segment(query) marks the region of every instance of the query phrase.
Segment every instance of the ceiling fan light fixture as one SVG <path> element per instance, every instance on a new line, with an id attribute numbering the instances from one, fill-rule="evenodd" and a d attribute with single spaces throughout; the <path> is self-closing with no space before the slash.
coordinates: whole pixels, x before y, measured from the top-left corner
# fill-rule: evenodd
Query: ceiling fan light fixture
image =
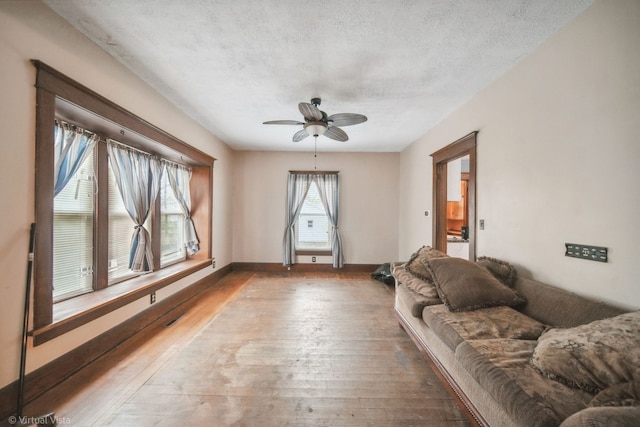
<path id="1" fill-rule="evenodd" d="M 304 123 L 304 128 L 307 133 L 312 136 L 317 137 L 323 135 L 327 128 L 327 124 L 323 122 L 317 121 L 313 121 L 315 122 L 309 122 L 305 124 Z"/>
<path id="2" fill-rule="evenodd" d="M 304 119 L 304 122 L 293 120 L 275 120 L 263 122 L 264 124 L 293 125 L 303 125 L 303 129 L 299 129 L 292 137 L 292 142 L 299 142 L 309 136 L 317 137 L 323 135 L 330 139 L 343 142 L 349 140 L 348 136 L 340 127 L 359 124 L 367 121 L 367 117 L 361 114 L 349 113 L 340 113 L 327 116 L 327 114 L 317 108 L 320 104 L 320 98 L 312 98 L 311 103 L 301 102 L 298 104 L 298 108 Z"/>

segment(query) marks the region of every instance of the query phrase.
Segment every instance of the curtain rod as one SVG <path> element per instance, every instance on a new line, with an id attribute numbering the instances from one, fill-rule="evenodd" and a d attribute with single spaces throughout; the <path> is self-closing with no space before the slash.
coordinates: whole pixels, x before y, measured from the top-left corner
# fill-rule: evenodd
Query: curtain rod
<path id="1" fill-rule="evenodd" d="M 153 154 L 143 150 L 137 148 L 127 144 L 123 143 L 112 138 L 107 138 L 105 142 L 108 143 L 110 142 L 123 148 L 124 149 L 140 153 L 141 154 L 151 157 L 158 157 Z"/>
<path id="2" fill-rule="evenodd" d="M 164 158 L 155 154 L 151 153 L 145 151 L 121 142 L 116 140 L 112 138 L 108 138 L 103 142 L 107 143 L 110 142 L 122 147 L 122 148 L 136 152 L 138 152 L 144 155 L 157 158 L 160 162 L 175 165 L 178 167 L 181 167 L 188 170 L 192 170 L 189 166 L 172 161 Z"/>
<path id="3" fill-rule="evenodd" d="M 339 171 L 317 171 L 319 170 L 306 171 L 290 170 L 289 173 L 292 174 L 303 174 L 316 175 L 335 174 L 339 174 Z"/>
<path id="4" fill-rule="evenodd" d="M 96 135 L 101 141 L 103 138 L 100 134 L 85 128 L 84 126 L 75 123 L 69 122 L 71 121 L 56 118 L 55 117 L 54 122 L 59 124 L 63 126 L 69 126 L 74 128 L 79 129 L 84 133 L 88 134 L 89 135 Z"/>
<path id="5" fill-rule="evenodd" d="M 169 160 L 157 155 L 137 148 L 125 143 L 121 142 L 109 137 L 104 136 L 103 134 L 86 129 L 84 126 L 71 122 L 65 119 L 55 118 L 55 121 L 62 124 L 82 129 L 83 132 L 92 135 L 96 135 L 98 138 L 98 142 L 107 143 L 111 142 L 124 148 L 125 149 L 137 152 L 152 157 L 156 157 L 162 162 L 178 166 L 188 170 L 192 170 L 190 166 L 180 163 Z"/>

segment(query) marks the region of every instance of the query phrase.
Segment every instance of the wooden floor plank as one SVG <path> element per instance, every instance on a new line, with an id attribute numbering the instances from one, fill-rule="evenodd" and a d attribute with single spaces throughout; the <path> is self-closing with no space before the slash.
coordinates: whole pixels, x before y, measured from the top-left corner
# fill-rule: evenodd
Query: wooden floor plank
<path id="1" fill-rule="evenodd" d="M 175 426 L 189 425 L 226 426 L 472 426 L 467 415 L 447 392 L 418 350 L 398 325 L 393 313 L 393 290 L 363 274 L 257 273 L 232 273 L 199 297 L 201 301 L 173 324 L 140 333 L 34 402 L 27 406 L 28 413 L 53 410 L 70 425 L 95 426 Z"/>

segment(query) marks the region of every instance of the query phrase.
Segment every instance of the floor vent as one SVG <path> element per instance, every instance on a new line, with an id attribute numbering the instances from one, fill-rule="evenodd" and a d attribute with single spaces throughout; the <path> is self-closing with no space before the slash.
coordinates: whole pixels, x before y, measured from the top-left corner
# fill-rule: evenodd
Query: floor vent
<path id="1" fill-rule="evenodd" d="M 181 315 L 165 324 L 165 327 L 170 327 L 178 321 L 184 314 L 181 314 Z"/>

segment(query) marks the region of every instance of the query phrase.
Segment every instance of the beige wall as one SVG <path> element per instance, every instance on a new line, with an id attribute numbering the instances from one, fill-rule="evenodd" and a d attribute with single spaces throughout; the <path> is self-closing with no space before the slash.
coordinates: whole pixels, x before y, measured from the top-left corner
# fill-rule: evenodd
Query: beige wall
<path id="1" fill-rule="evenodd" d="M 378 264 L 395 260 L 398 252 L 397 234 L 398 202 L 397 198 L 399 153 L 325 153 L 319 152 L 317 159 L 317 170 L 336 170 L 340 172 L 340 230 L 347 264 Z M 234 226 L 233 261 L 238 262 L 259 262 L 282 263 L 282 242 L 285 224 L 286 184 L 289 170 L 314 170 L 313 144 L 309 142 L 310 152 L 236 152 L 233 174 L 233 202 Z M 318 257 L 317 263 L 331 263 L 331 257 Z M 309 256 L 299 256 L 297 262 L 311 262 Z"/>
<path id="2" fill-rule="evenodd" d="M 29 227 L 34 217 L 34 184 L 35 68 L 30 64 L 29 59 L 39 59 L 153 124 L 217 159 L 214 170 L 214 206 L 213 251 L 219 268 L 231 263 L 231 172 L 233 152 L 224 144 L 179 111 L 145 84 L 38 1 L 2 1 L 0 5 L 0 105 L 0 182 L 4 183 L 0 188 L 0 260 L 0 299 L 3 303 L 0 314 L 0 387 L 17 379 L 18 375 L 27 256 Z M 27 370 L 30 371 L 50 361 L 143 310 L 149 305 L 145 298 L 38 347 L 29 349 Z M 158 292 L 158 298 L 162 299 L 212 272 L 206 268 Z"/>
<path id="3" fill-rule="evenodd" d="M 486 220 L 486 230 L 478 232 L 478 254 L 499 257 L 517 264 L 521 273 L 577 292 L 640 308 L 640 294 L 634 281 L 640 271 L 634 252 L 639 234 L 635 222 L 640 215 L 640 193 L 636 186 L 640 147 L 633 132 L 640 116 L 640 3 L 633 0 L 599 1 L 574 22 L 402 153 L 319 153 L 318 169 L 341 171 L 341 226 L 347 264 L 378 263 L 407 258 L 419 245 L 431 243 L 431 217 L 424 217 L 424 210 L 431 210 L 431 160 L 429 154 L 471 131 L 478 130 L 478 218 Z M 29 223 L 33 221 L 35 93 L 35 71 L 28 59 L 39 59 L 168 132 L 218 159 L 214 169 L 214 202 L 213 252 L 219 268 L 233 262 L 280 262 L 287 170 L 313 168 L 312 153 L 234 152 L 208 132 L 201 128 L 43 5 L 29 0 L 0 2 L 0 160 L 0 182 L 11 184 L 0 187 L 0 299 L 3 303 L 0 320 L 0 388 L 17 378 Z M 36 368 L 143 310 L 148 304 L 140 300 L 30 351 L 28 370 Z M 565 241 L 606 246 L 610 249 L 610 263 L 604 264 L 563 257 Z M 161 299 L 209 273 L 203 270 L 158 293 Z"/>
<path id="4" fill-rule="evenodd" d="M 424 217 L 424 210 L 431 209 L 431 153 L 474 130 L 478 130 L 478 219 L 485 219 L 486 229 L 477 233 L 477 254 L 502 258 L 517 265 L 521 274 L 577 292 L 640 309 L 640 296 L 637 281 L 640 271 L 636 250 L 640 233 L 636 223 L 640 217 L 640 193 L 638 189 L 640 153 L 637 131 L 640 114 L 640 2 L 632 0 L 598 1 L 582 15 L 498 80 L 478 94 L 401 154 L 399 256 L 404 260 L 421 244 L 431 244 L 431 219 Z M 564 242 L 589 244 L 609 247 L 609 262 L 605 264 L 564 257 Z"/>

